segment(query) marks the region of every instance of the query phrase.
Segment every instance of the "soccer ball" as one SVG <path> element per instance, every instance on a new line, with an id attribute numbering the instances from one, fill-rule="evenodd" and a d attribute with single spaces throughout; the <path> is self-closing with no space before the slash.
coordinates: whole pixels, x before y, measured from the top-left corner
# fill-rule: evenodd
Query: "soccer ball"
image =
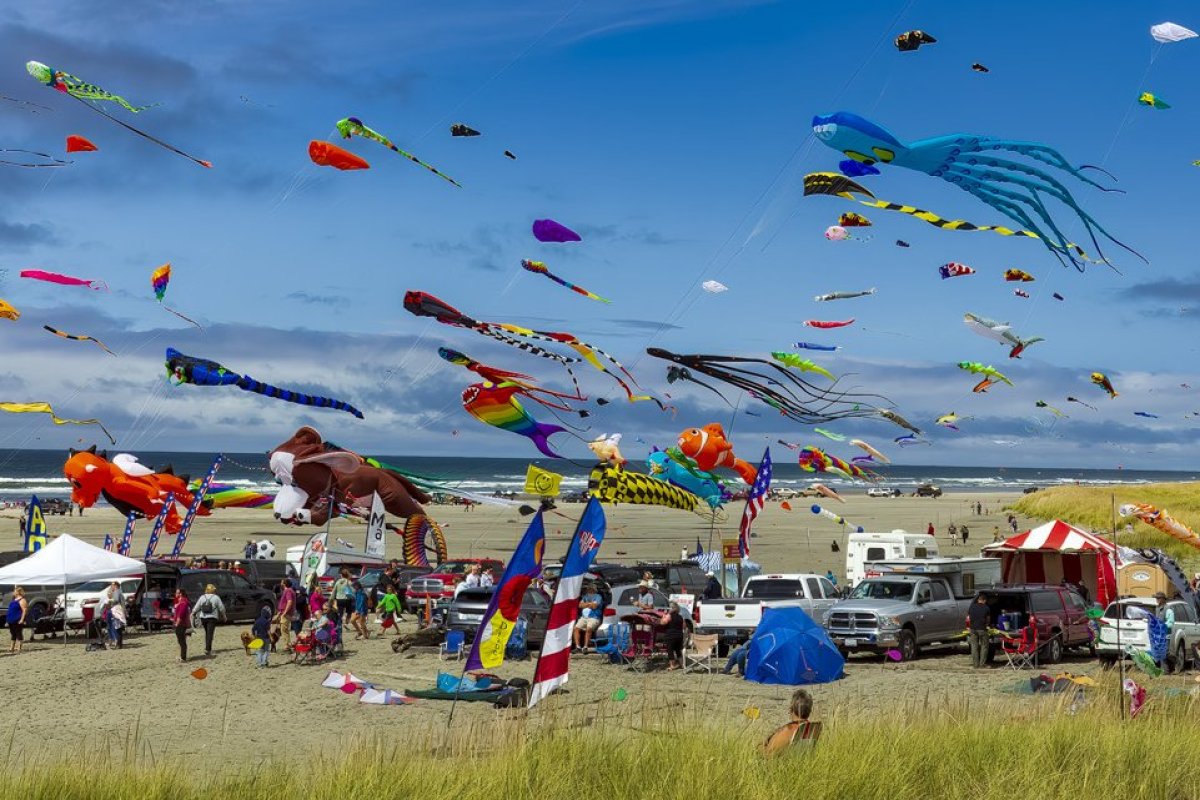
<path id="1" fill-rule="evenodd" d="M 264 539 L 255 543 L 254 560 L 263 560 L 274 559 L 276 555 L 276 547 L 272 541 Z"/>

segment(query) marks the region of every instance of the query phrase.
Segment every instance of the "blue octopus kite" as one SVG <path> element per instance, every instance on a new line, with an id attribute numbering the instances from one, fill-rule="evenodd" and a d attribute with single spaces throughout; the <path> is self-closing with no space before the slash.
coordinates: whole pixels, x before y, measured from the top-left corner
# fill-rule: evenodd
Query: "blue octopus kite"
<path id="1" fill-rule="evenodd" d="M 1104 263 L 1096 232 L 1142 259 L 1140 255 L 1107 232 L 1099 223 L 1079 206 L 1069 190 L 1048 170 L 991 154 L 1014 153 L 1053 167 L 1104 191 L 1120 191 L 1102 186 L 1080 172 L 1085 169 L 1105 170 L 1091 166 L 1073 167 L 1056 149 L 1036 143 L 964 134 L 955 134 L 919 140 L 906 145 L 881 126 L 847 111 L 813 117 L 813 129 L 817 138 L 854 161 L 867 165 L 882 163 L 920 171 L 958 186 L 1026 228 L 1028 232 L 1016 232 L 996 227 L 986 228 L 959 221 L 947 222 L 926 211 L 877 202 L 875 206 L 910 213 L 936 225 L 965 229 L 989 229 L 1008 235 L 1036 235 L 1063 263 L 1069 262 L 1082 271 L 1086 258 L 1078 247 L 1065 238 L 1043 202 L 1043 195 L 1052 197 L 1073 210 L 1081 220 Z"/>

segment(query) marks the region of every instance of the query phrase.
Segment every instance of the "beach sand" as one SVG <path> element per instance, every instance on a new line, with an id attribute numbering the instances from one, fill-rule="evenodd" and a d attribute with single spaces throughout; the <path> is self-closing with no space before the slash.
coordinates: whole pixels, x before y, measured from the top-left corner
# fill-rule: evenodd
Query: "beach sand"
<path id="1" fill-rule="evenodd" d="M 312 748 L 335 746 L 354 734 L 402 735 L 405 727 L 443 724 L 451 708 L 448 702 L 420 701 L 408 706 L 363 706 L 354 698 L 320 686 L 329 666 L 293 666 L 277 656 L 268 670 L 256 670 L 237 639 L 244 627 L 229 625 L 217 629 L 215 657 L 180 665 L 173 634 L 132 631 L 122 651 L 85 652 L 81 641 L 36 640 L 19 656 L 0 655 L 0 690 L 6 702 L 14 756 L 67 759 L 79 748 L 116 744 L 143 758 L 174 758 L 194 767 L 258 762 Z M 964 650 L 949 650 L 898 665 L 867 657 L 853 657 L 843 681 L 811 687 L 820 716 L 848 718 L 904 703 L 924 703 L 936 697 L 1010 697 L 1013 705 L 1034 701 L 1007 692 L 1030 676 L 999 667 L 982 672 L 971 670 Z M 780 722 L 793 687 L 757 685 L 732 677 L 657 671 L 640 674 L 590 655 L 573 658 L 569 693 L 546 704 L 605 704 L 618 687 L 627 690 L 627 706 L 647 701 L 688 704 L 736 724 L 745 724 L 744 707 L 761 707 L 764 726 Z M 929 522 L 935 523 L 943 553 L 970 554 L 991 540 L 992 526 L 1004 524 L 1003 504 L 1014 495 L 960 494 L 937 499 L 848 497 L 845 505 L 822 501 L 865 529 L 923 531 Z M 844 553 L 831 553 L 830 541 L 843 539 L 837 527 L 807 510 L 812 501 L 796 499 L 791 513 L 769 503 L 755 526 L 752 557 L 770 571 L 844 571 Z M 609 530 L 599 560 L 677 559 L 683 546 L 693 549 L 698 536 L 707 550 L 710 525 L 693 514 L 657 508 L 622 506 L 609 509 Z M 330 665 L 387 688 L 432 689 L 438 670 L 458 671 L 462 662 L 442 662 L 430 651 L 393 654 L 388 640 L 348 641 L 348 657 Z M 313 529 L 279 526 L 266 510 L 221 510 L 197 522 L 186 549 L 189 553 L 236 557 L 247 539 L 271 538 L 280 550 L 304 541 Z M 505 560 L 526 526 L 513 510 L 485 506 L 472 509 L 434 507 L 431 512 L 446 528 L 451 556 L 494 556 Z M 107 533 L 118 539 L 124 524 L 112 509 L 94 509 L 81 518 L 49 517 L 51 533 L 67 532 L 99 545 Z M 565 505 L 547 517 L 547 559 L 561 558 L 582 505 Z M 455 713 L 465 721 L 485 721 L 497 712 L 485 703 L 460 703 Z M 971 526 L 971 547 L 950 547 L 944 531 L 950 521 Z M 331 535 L 361 543 L 362 526 L 338 520 Z M 498 672 L 504 677 L 532 677 L 534 661 L 505 664 Z M 729 521 L 715 527 L 713 541 L 735 536 L 740 504 L 735 504 Z M 0 521 L 0 536 L 17 546 L 17 520 Z M 1075 658 L 1065 666 L 1075 672 L 1096 673 L 1095 660 Z M 133 552 L 144 550 L 150 523 L 142 522 L 135 534 Z M 388 556 L 401 554 L 398 536 L 388 539 Z M 206 680 L 196 680 L 189 673 L 199 665 L 209 670 Z M 978 499 L 988 512 L 978 518 L 968 509 Z M 192 635 L 191 651 L 203 650 L 199 635 Z M 1023 528 L 1039 520 L 1020 520 Z"/>

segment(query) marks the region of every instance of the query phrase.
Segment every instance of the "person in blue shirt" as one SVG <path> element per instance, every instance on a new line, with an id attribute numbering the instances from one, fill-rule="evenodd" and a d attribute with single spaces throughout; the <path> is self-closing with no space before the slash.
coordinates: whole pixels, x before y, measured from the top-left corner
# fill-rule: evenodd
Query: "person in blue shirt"
<path id="1" fill-rule="evenodd" d="M 594 585 L 587 584 L 579 602 L 579 616 L 574 627 L 573 635 L 575 648 L 584 653 L 588 652 L 592 636 L 599 627 L 601 619 L 603 601 L 600 595 L 596 592 Z"/>
<path id="2" fill-rule="evenodd" d="M 749 641 L 743 642 L 730 652 L 727 662 L 722 670 L 722 674 L 728 675 L 732 673 L 734 666 L 738 668 L 739 675 L 744 675 L 748 655 L 750 646 Z"/>
<path id="3" fill-rule="evenodd" d="M 825 577 L 835 587 L 837 587 L 838 583 L 837 579 L 832 570 L 827 570 Z"/>
<path id="4" fill-rule="evenodd" d="M 263 607 L 252 626 L 251 634 L 254 639 L 262 640 L 262 644 L 255 652 L 257 667 L 267 667 L 269 654 L 271 647 L 271 632 L 272 616 L 270 607 Z"/>
<path id="5" fill-rule="evenodd" d="M 355 580 L 352 585 L 353 612 L 350 619 L 351 625 L 355 632 L 355 638 L 369 639 L 369 631 L 367 627 L 368 601 L 368 595 L 359 581 Z"/>

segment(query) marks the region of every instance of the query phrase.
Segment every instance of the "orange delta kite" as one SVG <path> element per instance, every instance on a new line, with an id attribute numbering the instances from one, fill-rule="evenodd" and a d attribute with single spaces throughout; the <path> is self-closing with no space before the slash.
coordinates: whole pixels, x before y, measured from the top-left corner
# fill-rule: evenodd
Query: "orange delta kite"
<path id="1" fill-rule="evenodd" d="M 308 150 L 310 159 L 316 164 L 322 166 L 330 166 L 342 171 L 370 169 L 370 165 L 367 161 L 353 153 L 331 143 L 318 140 L 311 140 Z"/>
<path id="2" fill-rule="evenodd" d="M 66 152 L 70 153 L 75 152 L 89 152 L 98 150 L 97 146 L 85 137 L 78 135 L 68 135 L 66 138 Z"/>

